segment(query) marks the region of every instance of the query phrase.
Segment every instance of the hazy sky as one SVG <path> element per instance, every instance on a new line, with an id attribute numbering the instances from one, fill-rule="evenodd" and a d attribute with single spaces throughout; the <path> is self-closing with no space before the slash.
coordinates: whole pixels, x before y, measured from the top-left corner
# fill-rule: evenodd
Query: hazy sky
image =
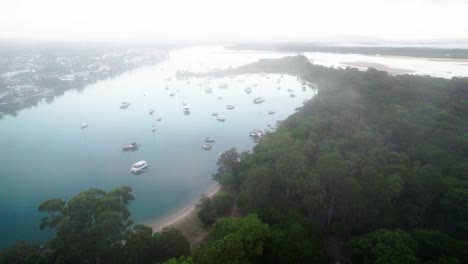
<path id="1" fill-rule="evenodd" d="M 306 1 L 292 0 L 173 0 L 167 1 L 147 0 L 1 0 L 0 9 L 0 38 L 38 39 L 49 40 L 138 40 L 186 38 L 244 40 L 248 39 L 261 40 L 289 40 L 302 41 L 349 37 L 366 39 L 409 40 L 468 39 L 468 0 L 310 0 Z"/>

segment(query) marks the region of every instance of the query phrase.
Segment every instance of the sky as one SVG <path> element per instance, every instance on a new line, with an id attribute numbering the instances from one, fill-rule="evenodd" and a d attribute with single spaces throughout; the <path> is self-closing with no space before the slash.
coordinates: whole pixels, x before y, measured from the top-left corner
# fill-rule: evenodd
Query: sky
<path id="1" fill-rule="evenodd" d="M 308 41 L 347 40 L 376 41 L 383 40 L 406 41 L 468 39 L 468 0 L 278 0 L 134 0 L 1 0 L 0 9 L 0 39 L 107 41 L 169 40 L 184 39 L 202 40 L 277 41 Z"/>

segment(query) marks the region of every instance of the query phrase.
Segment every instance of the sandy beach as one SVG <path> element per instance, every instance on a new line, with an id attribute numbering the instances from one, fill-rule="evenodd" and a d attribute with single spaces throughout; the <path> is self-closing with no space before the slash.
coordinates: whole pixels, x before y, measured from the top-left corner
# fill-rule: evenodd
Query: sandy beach
<path id="1" fill-rule="evenodd" d="M 167 227 L 172 226 L 191 216 L 191 215 L 195 213 L 195 206 L 199 201 L 199 197 L 194 200 L 188 205 L 171 213 L 166 216 L 144 223 L 152 228 L 154 232 L 160 232 L 163 228 Z M 211 197 L 221 190 L 221 186 L 217 183 L 211 187 L 206 193 L 202 194 L 208 196 L 206 197 Z"/>

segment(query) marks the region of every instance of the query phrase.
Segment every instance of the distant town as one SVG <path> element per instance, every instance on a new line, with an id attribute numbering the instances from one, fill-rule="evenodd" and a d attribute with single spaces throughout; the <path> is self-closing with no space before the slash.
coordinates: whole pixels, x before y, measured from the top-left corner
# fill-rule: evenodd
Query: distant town
<path id="1" fill-rule="evenodd" d="M 20 46 L 14 45 L 1 45 L 0 50 L 0 118 L 7 114 L 16 115 L 19 110 L 34 106 L 41 102 L 50 103 L 54 101 L 55 97 L 61 95 L 66 91 L 72 89 L 81 90 L 87 85 L 103 79 L 109 78 L 135 68 L 160 62 L 168 57 L 168 52 L 164 50 L 159 50 L 152 47 L 116 47 L 109 49 L 91 45 L 81 45 L 75 46 L 67 45 L 49 46 L 45 45 L 41 46 L 24 45 Z"/>

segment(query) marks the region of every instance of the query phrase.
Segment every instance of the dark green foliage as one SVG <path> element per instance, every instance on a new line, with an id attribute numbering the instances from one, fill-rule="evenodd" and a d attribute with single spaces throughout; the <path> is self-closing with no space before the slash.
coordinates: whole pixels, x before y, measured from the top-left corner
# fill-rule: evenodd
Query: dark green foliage
<path id="1" fill-rule="evenodd" d="M 210 232 L 209 237 L 210 241 L 202 247 L 195 248 L 193 252 L 193 258 L 196 263 L 212 264 L 223 263 L 258 263 L 263 253 L 265 241 L 271 236 L 268 225 L 261 222 L 256 215 L 249 215 L 243 218 L 228 218 L 220 220 L 215 224 Z"/>
<path id="2" fill-rule="evenodd" d="M 408 75 L 392 76 L 385 72 L 372 69 L 363 72 L 352 69 L 335 69 L 312 65 L 303 55 L 276 60 L 264 60 L 232 70 L 227 73 L 253 73 L 258 72 L 293 73 L 308 81 L 318 84 L 319 94 L 284 121 L 276 131 L 266 136 L 256 145 L 252 154 L 244 155 L 235 166 L 226 166 L 223 160 L 218 163 L 230 173 L 215 179 L 239 192 L 238 204 L 246 213 L 270 210 L 292 211 L 318 226 L 327 239 L 326 244 L 330 258 L 346 262 L 348 253 L 337 243 L 383 228 L 392 229 L 399 228 L 409 230 L 418 228 L 435 230 L 458 241 L 455 245 L 465 245 L 468 234 L 468 165 L 467 161 L 468 145 L 468 78 L 457 78 L 447 79 Z M 440 259 L 433 256 L 428 258 L 411 246 L 407 260 L 411 262 L 421 255 L 421 260 L 441 263 L 465 260 L 463 251 L 454 251 L 447 256 L 439 243 L 439 250 L 433 250 Z M 287 240 L 298 234 L 301 224 L 297 217 L 291 216 L 290 225 L 275 227 L 270 219 L 264 219 L 272 226 L 273 242 L 277 236 Z M 297 239 L 309 244 L 314 233 Z"/>
<path id="3" fill-rule="evenodd" d="M 212 225 L 217 219 L 230 213 L 231 210 L 235 202 L 235 198 L 231 194 L 224 192 L 220 192 L 213 197 L 214 198 L 202 197 L 200 200 L 198 206 L 197 204 L 198 210 L 198 215 L 201 221 L 206 225 Z"/>
<path id="4" fill-rule="evenodd" d="M 56 230 L 56 234 L 49 243 L 46 255 L 51 263 L 159 263 L 174 257 L 190 254 L 190 246 L 187 240 L 177 229 L 166 229 L 154 234 L 151 228 L 143 225 L 136 225 L 132 227 L 128 205 L 134 199 L 130 187 L 120 187 L 108 192 L 98 189 L 91 189 L 81 193 L 71 199 L 66 203 L 60 199 L 52 199 L 41 204 L 39 210 L 48 214 L 41 220 L 41 229 L 48 228 Z"/>
<path id="5" fill-rule="evenodd" d="M 124 235 L 132 223 L 130 219 L 130 212 L 128 208 L 130 201 L 134 199 L 130 187 L 121 187 L 108 192 L 98 189 L 91 189 L 81 193 L 70 200 L 66 203 L 58 199 L 54 199 L 44 202 L 39 206 L 39 210 L 48 214 L 48 216 L 43 218 L 40 225 L 41 229 L 48 228 L 56 230 L 56 235 L 50 242 L 50 246 L 53 250 L 56 256 L 62 258 L 65 263 L 73 263 L 98 262 L 107 255 L 111 255 L 115 248 L 119 248 L 125 237 Z"/>
<path id="6" fill-rule="evenodd" d="M 28 242 L 22 241 L 18 241 L 12 246 L 0 252 L 0 264 L 33 263 L 45 263 L 45 259 L 40 256 L 40 247 L 36 245 L 29 244 Z"/>
<path id="7" fill-rule="evenodd" d="M 351 241 L 350 246 L 352 248 L 354 263 L 371 264 L 402 264 L 419 263 L 419 262 L 415 255 L 416 243 L 409 234 L 399 229 L 392 231 L 384 229 L 380 229 L 355 240 Z"/>

